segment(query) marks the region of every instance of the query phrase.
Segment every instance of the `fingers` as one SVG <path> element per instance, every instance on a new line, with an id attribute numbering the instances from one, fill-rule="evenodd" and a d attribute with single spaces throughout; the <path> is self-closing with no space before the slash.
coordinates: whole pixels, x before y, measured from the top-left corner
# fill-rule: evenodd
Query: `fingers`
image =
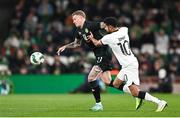
<path id="1" fill-rule="evenodd" d="M 64 51 L 65 48 L 59 48 L 57 52 L 58 55 L 60 55 L 60 53 Z"/>
<path id="2" fill-rule="evenodd" d="M 86 37 L 90 40 L 94 37 L 93 36 L 92 32 L 89 33 L 91 34 Z"/>
<path id="3" fill-rule="evenodd" d="M 60 52 L 63 52 L 65 49 L 66 48 L 62 48 Z"/>
<path id="4" fill-rule="evenodd" d="M 88 41 L 89 40 L 91 39 L 89 34 L 87 37 Z"/>
<path id="5" fill-rule="evenodd" d="M 92 31 L 91 33 L 90 31 L 90 35 L 93 37 Z"/>
<path id="6" fill-rule="evenodd" d="M 57 55 L 60 55 L 60 50 L 58 50 L 57 53 Z"/>

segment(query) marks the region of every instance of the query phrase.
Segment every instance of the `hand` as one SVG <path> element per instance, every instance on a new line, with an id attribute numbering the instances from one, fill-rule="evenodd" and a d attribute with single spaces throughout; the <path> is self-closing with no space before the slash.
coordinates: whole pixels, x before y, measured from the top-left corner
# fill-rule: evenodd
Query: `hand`
<path id="1" fill-rule="evenodd" d="M 60 53 L 64 51 L 66 48 L 66 46 L 63 46 L 59 48 L 57 52 L 58 55 L 60 55 Z"/>
<path id="2" fill-rule="evenodd" d="M 93 39 L 93 35 L 91 31 L 90 33 L 91 34 L 87 36 L 88 40 L 92 40 Z"/>

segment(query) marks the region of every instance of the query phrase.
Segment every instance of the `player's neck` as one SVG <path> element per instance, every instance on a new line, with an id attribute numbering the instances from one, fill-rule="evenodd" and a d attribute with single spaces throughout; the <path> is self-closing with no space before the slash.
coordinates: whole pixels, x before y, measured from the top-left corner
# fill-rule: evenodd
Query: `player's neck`
<path id="1" fill-rule="evenodd" d="M 118 28 L 114 28 L 113 31 L 114 32 L 118 31 L 120 29 Z"/>
<path id="2" fill-rule="evenodd" d="M 81 24 L 80 29 L 82 29 L 84 25 L 85 21 L 85 18 L 82 22 L 82 26 Z"/>

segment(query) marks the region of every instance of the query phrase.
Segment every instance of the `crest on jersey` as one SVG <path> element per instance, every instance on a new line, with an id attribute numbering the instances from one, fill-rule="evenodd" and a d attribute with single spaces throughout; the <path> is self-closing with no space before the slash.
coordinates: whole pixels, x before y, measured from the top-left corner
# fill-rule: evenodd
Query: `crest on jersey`
<path id="1" fill-rule="evenodd" d="M 85 29 L 85 33 L 88 33 L 89 31 L 86 27 Z"/>

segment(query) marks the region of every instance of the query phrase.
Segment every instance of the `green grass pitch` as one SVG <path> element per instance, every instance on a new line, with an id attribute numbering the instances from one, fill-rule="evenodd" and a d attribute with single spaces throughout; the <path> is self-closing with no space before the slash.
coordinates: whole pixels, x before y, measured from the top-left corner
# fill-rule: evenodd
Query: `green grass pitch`
<path id="1" fill-rule="evenodd" d="M 125 94 L 103 94 L 101 95 L 102 99 L 102 102 L 104 106 L 104 111 L 100 112 L 95 112 L 89 111 L 89 109 L 93 104 L 94 106 L 94 100 L 92 95 L 90 94 L 31 94 L 25 95 L 27 94 L 19 95 L 21 94 L 17 95 L 0 96 L 0 117 L 7 117 L 12 116 L 23 117 L 21 116 L 30 117 L 34 117 L 38 116 L 43 117 L 43 116 L 50 117 L 56 116 L 61 117 L 112 117 L 123 117 L 127 116 L 132 117 L 171 117 L 180 116 L 180 95 L 176 94 L 152 94 L 154 95 L 160 98 L 161 98 L 165 99 L 168 103 L 168 107 L 162 112 L 158 113 L 154 112 L 156 108 L 156 105 L 152 103 L 148 102 L 144 102 L 144 104 L 140 109 L 136 111 L 135 108 L 135 99 L 129 95 Z"/>

